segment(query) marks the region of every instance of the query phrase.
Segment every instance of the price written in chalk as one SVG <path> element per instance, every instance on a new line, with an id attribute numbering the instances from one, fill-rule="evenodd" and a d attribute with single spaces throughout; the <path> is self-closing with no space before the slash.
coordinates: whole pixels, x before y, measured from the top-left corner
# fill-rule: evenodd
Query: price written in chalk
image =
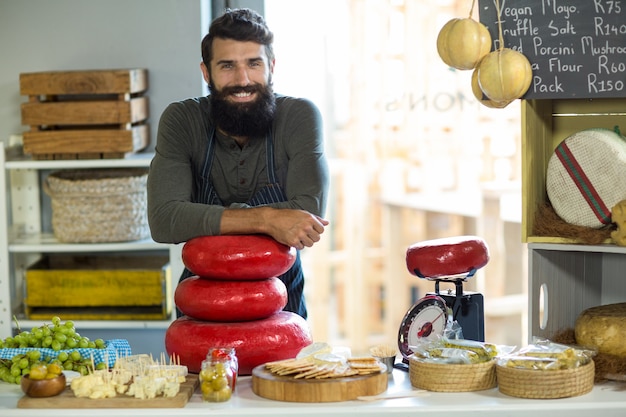
<path id="1" fill-rule="evenodd" d="M 573 98 L 626 97 L 626 5 L 620 0 L 499 0 L 504 47 L 517 50 L 525 55 L 531 63 L 533 71 L 532 83 L 524 98 Z M 496 0 L 479 0 L 480 21 L 489 29 L 493 40 L 493 50 L 500 47 Z"/>

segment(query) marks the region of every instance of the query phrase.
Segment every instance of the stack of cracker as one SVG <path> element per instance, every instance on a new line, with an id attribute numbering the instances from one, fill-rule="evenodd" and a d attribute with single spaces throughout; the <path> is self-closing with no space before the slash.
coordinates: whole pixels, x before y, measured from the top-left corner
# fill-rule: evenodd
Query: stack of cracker
<path id="1" fill-rule="evenodd" d="M 270 362 L 265 365 L 268 370 L 274 374 L 284 376 L 290 376 L 296 379 L 318 379 L 337 378 L 371 374 L 383 371 L 384 366 L 379 363 L 375 358 L 366 356 L 349 358 L 342 360 L 323 362 L 316 361 L 314 357 L 310 357 L 288 359 L 274 362 Z"/>

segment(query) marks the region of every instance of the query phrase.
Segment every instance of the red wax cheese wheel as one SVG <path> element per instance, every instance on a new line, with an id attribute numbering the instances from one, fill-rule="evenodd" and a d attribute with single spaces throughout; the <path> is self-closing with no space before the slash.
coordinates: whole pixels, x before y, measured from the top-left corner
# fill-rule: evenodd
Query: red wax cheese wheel
<path id="1" fill-rule="evenodd" d="M 246 281 L 227 281 L 204 278 L 196 276 L 181 280 L 175 291 L 175 304 L 184 315 L 201 320 L 221 322 L 233 322 L 257 320 L 266 318 L 282 310 L 287 305 L 287 290 L 285 284 L 279 279 L 275 277 L 262 280 Z"/>
<path id="2" fill-rule="evenodd" d="M 227 280 L 247 280 L 264 279 L 279 276 L 289 270 L 296 260 L 296 249 L 282 244 L 267 235 L 224 235 L 222 236 L 203 236 L 194 238 L 186 242 L 182 250 L 182 260 L 184 264 L 193 274 L 207 278 Z"/>
<path id="3" fill-rule="evenodd" d="M 294 358 L 301 349 L 313 343 L 308 323 L 300 316 L 292 312 L 282 311 L 272 316 L 262 320 L 234 323 L 221 323 L 196 320 L 185 316 L 179 318 L 170 324 L 165 335 L 165 347 L 168 355 L 180 358 L 180 363 L 188 367 L 189 372 L 198 373 L 210 347 L 222 346 L 235 348 L 239 366 L 239 375 L 250 375 L 256 366 L 272 361 Z"/>
<path id="4" fill-rule="evenodd" d="M 416 243 L 408 247 L 406 254 L 406 264 L 410 273 L 422 278 L 435 278 L 465 274 L 483 267 L 489 260 L 489 254 L 487 246 L 483 239 L 473 236 L 459 236 L 455 237 L 436 239 Z"/>

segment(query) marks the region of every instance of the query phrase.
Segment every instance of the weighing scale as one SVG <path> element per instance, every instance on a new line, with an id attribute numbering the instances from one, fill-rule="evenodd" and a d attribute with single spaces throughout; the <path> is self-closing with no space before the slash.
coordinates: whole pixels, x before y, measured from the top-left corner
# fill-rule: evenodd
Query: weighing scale
<path id="1" fill-rule="evenodd" d="M 438 239 L 423 242 L 410 246 L 407 252 L 407 267 L 410 273 L 424 279 L 435 282 L 435 291 L 428 293 L 409 309 L 400 325 L 398 337 L 398 346 L 403 358 L 402 362 L 394 364 L 395 368 L 408 371 L 408 359 L 413 353 L 411 347 L 419 344 L 424 339 L 433 339 L 443 336 L 449 322 L 456 321 L 461 328 L 464 339 L 484 342 L 484 299 L 481 293 L 463 291 L 463 283 L 475 275 L 476 271 L 485 265 L 489 260 L 488 248 L 483 240 L 474 236 L 461 236 L 461 237 Z M 453 284 L 455 288 L 441 289 L 441 283 Z M 422 270 L 431 275 L 423 275 Z"/>

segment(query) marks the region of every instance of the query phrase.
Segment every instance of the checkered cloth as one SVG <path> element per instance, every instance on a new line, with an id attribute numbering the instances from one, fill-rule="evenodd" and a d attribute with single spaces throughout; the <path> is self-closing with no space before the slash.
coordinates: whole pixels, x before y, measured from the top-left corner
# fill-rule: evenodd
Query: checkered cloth
<path id="1" fill-rule="evenodd" d="M 75 350 L 79 351 L 83 358 L 91 358 L 92 354 L 96 364 L 102 362 L 107 362 L 109 367 L 113 367 L 117 358 L 131 356 L 131 348 L 129 342 L 124 339 L 114 339 L 105 341 L 105 349 L 81 348 L 77 348 L 73 349 L 56 351 L 48 348 L 6 348 L 0 349 L 0 358 L 5 359 L 10 359 L 16 355 L 23 354 L 33 350 L 40 350 L 42 358 L 49 358 L 51 360 L 57 357 L 60 352 L 67 352 L 68 354 Z"/>

